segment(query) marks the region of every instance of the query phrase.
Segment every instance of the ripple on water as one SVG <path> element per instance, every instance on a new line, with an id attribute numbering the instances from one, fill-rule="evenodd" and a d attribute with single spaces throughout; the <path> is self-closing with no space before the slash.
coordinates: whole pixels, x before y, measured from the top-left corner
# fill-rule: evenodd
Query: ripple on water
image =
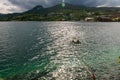
<path id="1" fill-rule="evenodd" d="M 25 80 L 23 79 L 29 80 L 33 79 L 34 80 L 90 80 L 91 78 L 91 74 L 89 74 L 93 71 L 95 75 L 98 80 L 119 80 L 119 75 L 118 64 L 115 62 L 117 61 L 116 57 L 118 57 L 120 52 L 120 37 L 118 34 L 120 30 L 119 26 L 114 24 L 114 25 L 110 23 L 91 23 L 69 22 L 43 22 L 39 23 L 35 22 L 35 23 L 22 22 L 20 23 L 9 23 L 1 24 L 4 26 L 11 25 L 10 28 L 6 28 L 2 27 L 3 28 L 2 32 L 0 29 L 0 63 L 2 62 L 4 63 L 0 65 L 0 69 L 1 67 L 1 65 L 4 67 L 9 66 L 10 68 L 1 69 L 0 74 L 0 78 L 2 72 L 6 73 L 7 74 L 2 74 L 2 76 L 7 77 L 11 74 L 10 79 L 7 80 L 20 80 L 18 79 Z M 75 38 L 80 39 L 81 43 L 82 44 L 78 45 L 70 42 Z M 90 67 L 90 70 L 86 69 Z M 8 63 L 5 62 L 8 61 Z"/>

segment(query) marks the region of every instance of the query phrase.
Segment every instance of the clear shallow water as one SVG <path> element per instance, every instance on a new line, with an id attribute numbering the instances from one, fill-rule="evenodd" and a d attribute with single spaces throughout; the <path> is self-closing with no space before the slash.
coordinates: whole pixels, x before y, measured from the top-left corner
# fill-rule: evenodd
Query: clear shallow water
<path id="1" fill-rule="evenodd" d="M 91 80 L 91 73 L 94 73 L 96 80 L 119 80 L 120 78 L 120 72 L 119 67 L 120 69 L 120 65 L 118 62 L 118 58 L 120 55 L 120 23 L 91 23 L 71 22 L 0 22 L 0 80 L 5 80 L 3 79 L 10 80 Z M 76 38 L 80 40 L 82 44 L 76 44 L 72 43 L 72 39 Z"/>

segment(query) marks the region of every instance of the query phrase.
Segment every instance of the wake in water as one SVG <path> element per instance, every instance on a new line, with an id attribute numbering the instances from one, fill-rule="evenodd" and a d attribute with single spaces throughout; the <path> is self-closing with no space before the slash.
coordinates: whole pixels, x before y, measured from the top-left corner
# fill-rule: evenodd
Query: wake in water
<path id="1" fill-rule="evenodd" d="M 57 66 L 57 69 L 43 77 L 39 78 L 39 80 L 95 80 L 95 78 L 94 74 L 87 64 L 85 64 L 83 60 L 82 60 L 84 56 L 88 54 L 89 53 L 80 53 L 79 51 L 79 47 L 81 47 L 84 42 L 83 37 L 84 34 L 81 32 L 77 33 L 77 31 L 71 27 L 63 27 L 61 31 L 59 28 L 55 29 L 55 31 L 50 31 L 55 33 L 51 33 L 54 38 L 58 38 L 50 48 L 55 47 L 53 48 L 59 49 L 56 56 L 52 56 L 51 59 L 50 65 L 51 63 L 53 66 Z M 74 37 L 77 37 L 79 40 L 80 38 L 81 44 L 76 44 L 72 42 L 72 41 Z M 77 35 L 78 34 L 80 35 Z"/>
<path id="2" fill-rule="evenodd" d="M 118 61 L 118 56 L 120 56 L 120 37 L 118 34 L 120 33 L 120 29 L 119 24 L 107 23 L 92 23 L 70 22 L 37 22 L 33 23 L 29 22 L 17 23 L 12 22 L 12 23 L 4 23 L 3 27 L 2 26 L 0 30 L 0 50 L 1 54 L 0 59 L 0 80 L 96 80 L 119 80 L 120 78 L 120 73 Z M 6 24 L 7 24 L 7 27 L 4 27 Z"/>

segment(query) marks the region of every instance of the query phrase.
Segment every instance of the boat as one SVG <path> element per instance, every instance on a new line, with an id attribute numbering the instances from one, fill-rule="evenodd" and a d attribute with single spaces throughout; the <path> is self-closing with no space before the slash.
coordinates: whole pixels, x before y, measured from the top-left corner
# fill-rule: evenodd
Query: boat
<path id="1" fill-rule="evenodd" d="M 81 41 L 79 39 L 75 38 L 71 41 L 75 44 L 81 44 Z"/>

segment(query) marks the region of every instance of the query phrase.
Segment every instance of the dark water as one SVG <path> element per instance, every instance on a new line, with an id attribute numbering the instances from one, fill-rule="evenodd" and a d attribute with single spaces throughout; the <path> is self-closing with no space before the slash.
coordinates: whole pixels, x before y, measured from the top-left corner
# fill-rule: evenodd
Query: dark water
<path id="1" fill-rule="evenodd" d="M 118 58 L 120 55 L 120 23 L 91 23 L 71 22 L 0 22 L 0 80 L 91 80 L 91 74 L 95 74 L 96 80 L 120 80 L 120 65 L 118 62 Z M 81 44 L 75 44 L 71 41 L 75 38 L 76 38 L 80 40 Z"/>

